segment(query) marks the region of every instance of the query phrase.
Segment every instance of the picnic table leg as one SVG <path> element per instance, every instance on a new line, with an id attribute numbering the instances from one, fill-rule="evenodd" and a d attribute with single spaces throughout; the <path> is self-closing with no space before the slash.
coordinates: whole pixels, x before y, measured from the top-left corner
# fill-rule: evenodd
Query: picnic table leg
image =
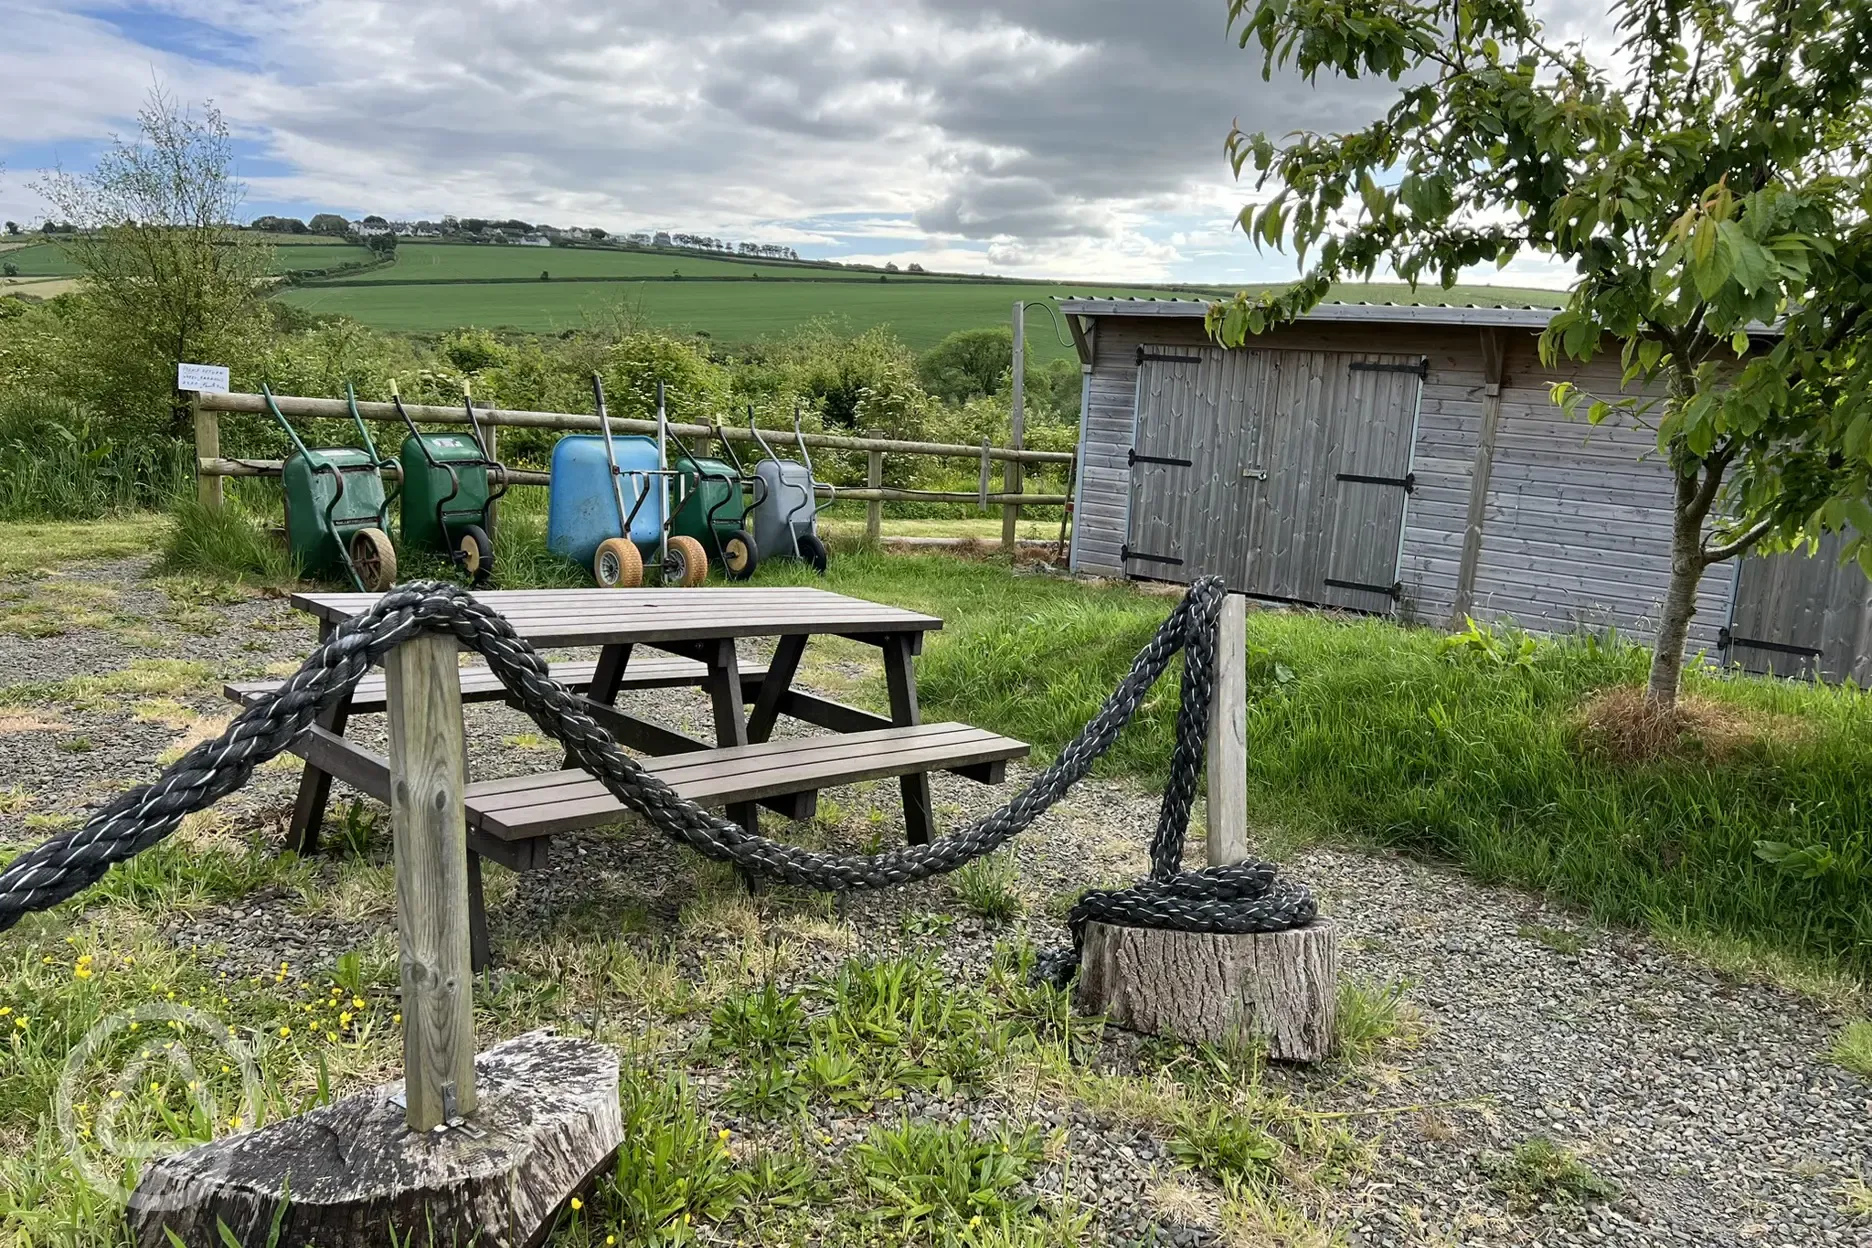
<path id="1" fill-rule="evenodd" d="M 780 712 L 779 708 L 789 690 L 800 663 L 808 639 L 806 634 L 788 634 L 780 637 L 766 674 L 760 684 L 760 691 L 748 716 L 747 736 L 750 743 L 763 743 L 769 740 Z"/>
<path id="2" fill-rule="evenodd" d="M 912 663 L 914 636 L 910 634 L 893 634 L 885 637 L 881 646 L 890 702 L 891 719 L 894 726 L 914 726 L 921 722 Z M 907 836 L 909 843 L 919 845 L 929 843 L 934 833 L 934 819 L 929 776 L 925 771 L 901 776 L 900 783 Z"/>
<path id="3" fill-rule="evenodd" d="M 632 647 L 629 643 L 603 646 L 595 668 L 592 682 L 586 695 L 591 701 L 613 706 L 631 656 Z M 575 768 L 577 764 L 568 752 L 561 766 L 567 769 Z"/>
<path id="4" fill-rule="evenodd" d="M 481 855 L 470 848 L 467 852 L 467 880 L 471 970 L 477 973 L 487 970 L 492 966 L 491 947 L 483 888 Z"/>
<path id="5" fill-rule="evenodd" d="M 745 699 L 741 684 L 736 648 L 733 639 L 719 639 L 707 659 L 709 670 L 707 685 L 712 705 L 717 746 L 724 747 L 750 744 Z M 727 817 L 751 833 L 758 834 L 758 803 L 749 801 L 729 804 L 726 809 Z M 757 891 L 757 880 L 743 868 L 736 869 L 749 893 Z"/>
<path id="6" fill-rule="evenodd" d="M 284 846 L 304 858 L 318 851 L 323 816 L 328 804 L 332 778 L 330 774 L 308 762 L 303 767 L 292 818 Z M 315 720 L 319 726 L 342 736 L 348 720 L 351 699 L 347 696 L 335 703 Z M 329 638 L 334 629 L 330 623 L 321 623 L 320 643 Z"/>

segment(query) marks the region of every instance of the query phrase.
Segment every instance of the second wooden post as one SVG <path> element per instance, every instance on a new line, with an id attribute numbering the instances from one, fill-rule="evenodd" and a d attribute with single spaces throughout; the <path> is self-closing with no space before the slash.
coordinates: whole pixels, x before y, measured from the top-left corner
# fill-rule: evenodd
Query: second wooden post
<path id="1" fill-rule="evenodd" d="M 1247 831 L 1246 652 L 1246 598 L 1234 593 L 1225 595 L 1218 621 L 1215 668 L 1207 743 L 1207 862 L 1214 867 L 1242 862 L 1248 857 Z"/>
<path id="2" fill-rule="evenodd" d="M 403 1014 L 406 1119 L 411 1130 L 427 1131 L 477 1108 L 465 821 L 465 747 L 456 640 L 427 632 L 398 646 L 386 659 L 393 826 Z"/>

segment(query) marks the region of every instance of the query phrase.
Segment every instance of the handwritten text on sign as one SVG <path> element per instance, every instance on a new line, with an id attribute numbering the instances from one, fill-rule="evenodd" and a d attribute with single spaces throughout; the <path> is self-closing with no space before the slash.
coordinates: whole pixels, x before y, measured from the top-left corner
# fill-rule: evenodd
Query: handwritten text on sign
<path id="1" fill-rule="evenodd" d="M 188 363 L 178 363 L 177 390 L 210 393 L 225 393 L 230 391 L 230 372 L 228 367 Z"/>

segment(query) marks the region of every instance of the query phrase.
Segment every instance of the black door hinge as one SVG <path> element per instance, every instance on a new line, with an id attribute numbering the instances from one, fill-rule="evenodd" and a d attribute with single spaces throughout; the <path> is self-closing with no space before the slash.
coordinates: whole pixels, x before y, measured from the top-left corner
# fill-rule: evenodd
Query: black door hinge
<path id="1" fill-rule="evenodd" d="M 1719 630 L 1718 637 L 1719 645 L 1724 648 L 1743 647 L 1799 657 L 1818 658 L 1822 656 L 1822 650 L 1818 648 L 1737 636 L 1726 626 Z"/>
<path id="2" fill-rule="evenodd" d="M 1177 557 L 1135 551 L 1126 544 L 1121 547 L 1121 561 L 1137 560 L 1157 562 L 1170 565 L 1182 565 L 1184 560 Z"/>
<path id="3" fill-rule="evenodd" d="M 1141 454 L 1133 448 L 1127 452 L 1127 466 L 1134 466 L 1140 463 L 1174 466 L 1193 467 L 1193 461 L 1189 459 Z"/>
<path id="4" fill-rule="evenodd" d="M 1402 488 L 1408 493 L 1414 492 L 1416 481 L 1414 471 L 1401 477 L 1395 477 L 1348 473 L 1336 473 L 1336 481 L 1381 485 Z"/>
<path id="5" fill-rule="evenodd" d="M 1355 361 L 1350 364 L 1350 369 L 1354 371 L 1413 373 L 1422 378 L 1428 377 L 1429 359 L 1425 357 L 1412 364 Z"/>
<path id="6" fill-rule="evenodd" d="M 1327 577 L 1323 583 L 1328 586 L 1385 595 L 1395 600 L 1401 599 L 1403 588 L 1401 582 L 1395 582 L 1389 585 L 1382 585 L 1344 580 Z"/>

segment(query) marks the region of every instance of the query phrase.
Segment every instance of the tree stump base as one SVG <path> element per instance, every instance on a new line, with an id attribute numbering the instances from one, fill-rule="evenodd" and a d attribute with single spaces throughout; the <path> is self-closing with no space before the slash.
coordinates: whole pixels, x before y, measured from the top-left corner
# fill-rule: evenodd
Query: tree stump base
<path id="1" fill-rule="evenodd" d="M 1332 1055 L 1338 979 L 1338 930 L 1323 918 L 1303 928 L 1264 934 L 1215 934 L 1114 926 L 1095 922 L 1086 925 L 1075 1002 L 1081 1013 L 1106 1015 L 1114 1024 L 1135 1031 L 1173 1036 L 1189 1042 L 1228 1043 L 1252 1036 L 1262 1036 L 1273 1059 L 1301 1062 L 1319 1061 Z"/>
<path id="2" fill-rule="evenodd" d="M 517 1037 L 476 1057 L 479 1108 L 464 1125 L 419 1134 L 407 1128 L 399 1083 L 383 1085 L 304 1114 L 155 1161 L 146 1168 L 126 1211 L 138 1248 L 171 1248 L 167 1227 L 189 1248 L 221 1248 L 220 1222 L 243 1244 L 264 1244 L 285 1188 L 282 1245 L 317 1244 L 321 1248 L 362 1248 L 396 1242 L 479 1245 L 483 1248 L 528 1248 L 541 1242 L 556 1211 L 598 1171 L 622 1141 L 618 1057 L 600 1044 L 539 1031 Z"/>

